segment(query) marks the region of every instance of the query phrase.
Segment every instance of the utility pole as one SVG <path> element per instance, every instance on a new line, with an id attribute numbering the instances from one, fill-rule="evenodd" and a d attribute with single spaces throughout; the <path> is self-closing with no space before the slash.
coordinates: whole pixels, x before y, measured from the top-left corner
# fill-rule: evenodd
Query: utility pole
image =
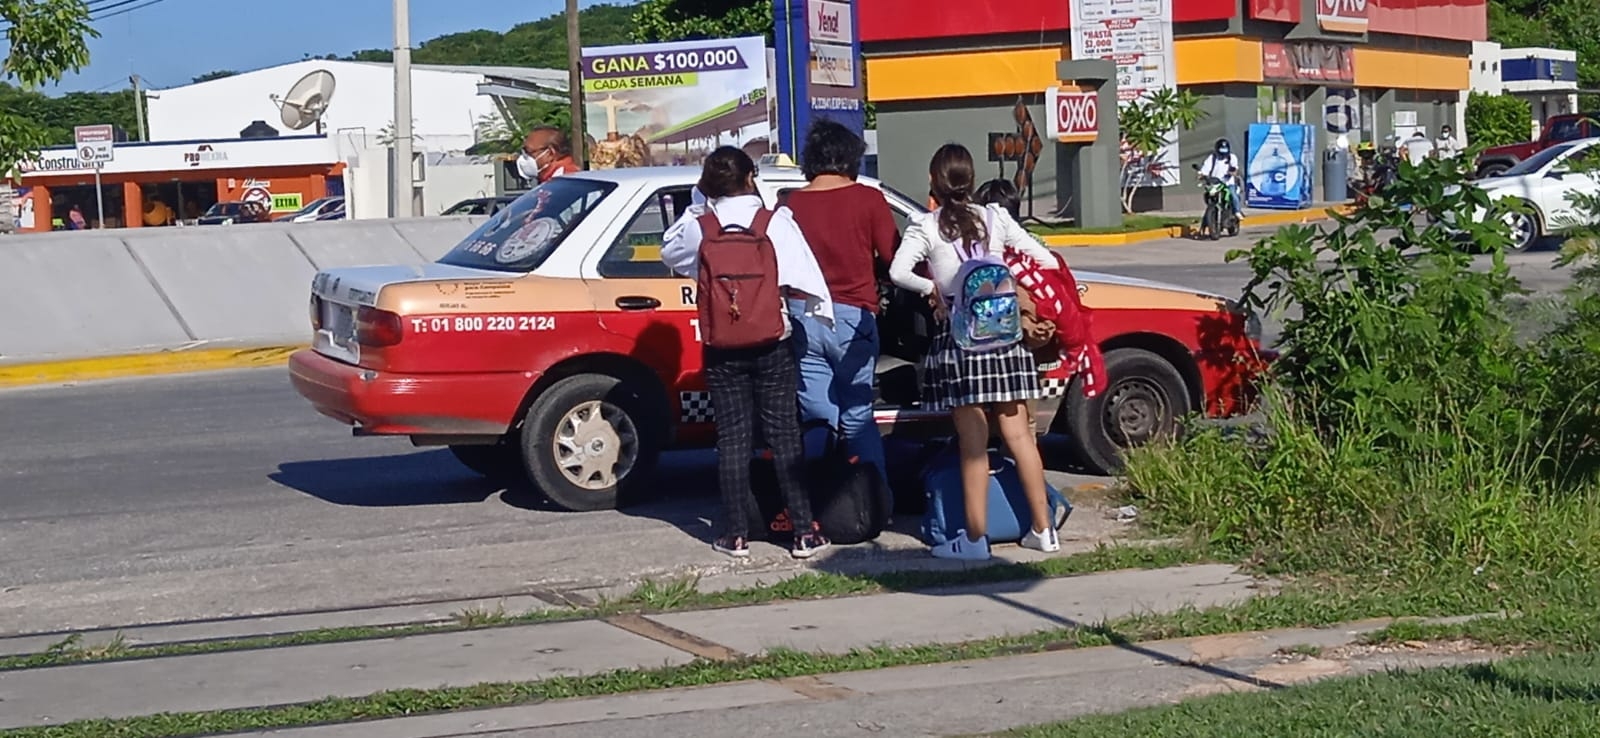
<path id="1" fill-rule="evenodd" d="M 414 183 L 410 48 L 409 43 L 409 0 L 393 0 L 394 28 L 393 70 L 394 74 L 394 129 L 393 216 L 400 217 L 421 215 Z"/>
<path id="2" fill-rule="evenodd" d="M 132 74 L 129 79 L 132 86 L 136 114 L 138 141 L 148 141 L 146 130 L 146 118 L 143 94 L 141 87 L 142 79 L 138 74 Z"/>
<path id="3" fill-rule="evenodd" d="M 579 26 L 579 13 L 577 0 L 566 0 L 566 10 L 569 80 L 570 117 L 572 130 L 570 138 L 573 158 L 580 168 L 585 166 L 585 132 L 582 96 L 581 41 Z"/>

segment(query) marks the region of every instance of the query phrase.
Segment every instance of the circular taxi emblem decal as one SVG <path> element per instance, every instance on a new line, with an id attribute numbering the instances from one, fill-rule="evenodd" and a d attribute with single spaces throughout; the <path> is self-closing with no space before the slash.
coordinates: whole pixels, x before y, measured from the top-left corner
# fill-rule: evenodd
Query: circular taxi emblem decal
<path id="1" fill-rule="evenodd" d="M 553 218 L 539 218 L 528 222 L 508 237 L 506 241 L 496 250 L 495 257 L 496 261 L 503 264 L 516 262 L 526 258 L 553 240 L 559 231 L 559 224 Z"/>

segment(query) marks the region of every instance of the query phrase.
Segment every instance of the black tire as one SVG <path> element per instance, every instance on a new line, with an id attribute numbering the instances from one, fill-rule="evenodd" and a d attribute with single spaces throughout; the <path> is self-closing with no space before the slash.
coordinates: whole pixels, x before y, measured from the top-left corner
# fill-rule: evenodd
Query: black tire
<path id="1" fill-rule="evenodd" d="M 1241 222 L 1239 217 L 1230 214 L 1226 231 L 1229 237 L 1237 236 L 1239 234 L 1241 227 Z"/>
<path id="2" fill-rule="evenodd" d="M 467 468 L 489 479 L 501 482 L 519 480 L 525 476 L 521 446 L 503 438 L 500 443 L 492 445 L 452 445 L 448 447 L 453 456 Z"/>
<path id="3" fill-rule="evenodd" d="M 1485 164 L 1475 173 L 1478 179 L 1490 178 L 1498 176 L 1510 168 L 1510 164 L 1499 162 Z"/>
<path id="4" fill-rule="evenodd" d="M 576 512 L 616 509 L 647 483 L 659 455 L 667 427 L 667 407 L 658 398 L 641 394 L 634 383 L 603 374 L 582 374 L 560 380 L 544 390 L 528 409 L 520 439 L 528 480 L 559 507 Z M 586 464 L 588 453 L 615 454 L 614 464 Z M 558 451 L 558 433 L 570 439 Z"/>
<path id="5" fill-rule="evenodd" d="M 1123 469 L 1122 450 L 1176 433 L 1179 419 L 1191 412 L 1190 393 L 1179 370 L 1161 356 L 1143 349 L 1121 347 L 1105 354 L 1107 388 L 1094 398 L 1087 398 L 1075 387 L 1069 389 L 1063 411 L 1058 417 L 1056 425 L 1066 435 L 1077 460 L 1093 473 L 1114 475 Z"/>
<path id="6" fill-rule="evenodd" d="M 1208 205 L 1202 219 L 1203 224 L 1206 224 L 1204 228 L 1206 238 L 1214 241 L 1219 239 L 1221 227 L 1220 223 L 1221 215 L 1220 208 L 1214 203 Z"/>

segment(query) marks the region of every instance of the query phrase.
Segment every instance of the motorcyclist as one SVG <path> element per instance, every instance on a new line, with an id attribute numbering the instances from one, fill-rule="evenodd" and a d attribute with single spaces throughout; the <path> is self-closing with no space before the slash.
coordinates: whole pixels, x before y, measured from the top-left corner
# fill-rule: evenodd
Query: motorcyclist
<path id="1" fill-rule="evenodd" d="M 1228 139 L 1217 139 L 1212 151 L 1202 162 L 1199 168 L 1200 175 L 1217 179 L 1225 183 L 1231 197 L 1235 217 L 1243 218 L 1240 188 L 1241 174 L 1239 161 L 1236 155 L 1232 153 Z"/>

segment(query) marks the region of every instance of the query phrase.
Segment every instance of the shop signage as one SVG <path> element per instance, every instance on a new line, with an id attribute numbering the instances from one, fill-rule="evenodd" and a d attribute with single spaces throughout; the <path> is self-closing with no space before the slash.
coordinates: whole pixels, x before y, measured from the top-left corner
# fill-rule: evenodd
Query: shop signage
<path id="1" fill-rule="evenodd" d="M 1183 0 L 1069 0 L 1071 59 L 1106 59 L 1116 65 L 1118 103 L 1124 105 L 1164 89 L 1176 89 L 1177 79 L 1173 33 L 1174 5 Z M 1178 184 L 1179 158 L 1178 136 L 1175 129 L 1157 156 L 1158 164 L 1141 176 L 1140 186 L 1172 186 Z M 1113 116 L 1116 111 L 1103 111 Z"/>
<path id="2" fill-rule="evenodd" d="M 301 166 L 331 166 L 340 161 L 335 140 L 324 136 L 307 136 L 205 142 L 143 143 L 127 143 L 116 146 L 115 159 L 100 165 L 102 172 L 107 175 L 131 173 L 271 168 Z M 81 147 L 75 145 L 41 150 L 17 164 L 17 170 L 23 177 L 88 172 L 96 166 L 83 158 Z"/>
<path id="3" fill-rule="evenodd" d="M 777 126 L 772 132 L 777 151 L 798 158 L 806 133 L 813 121 L 826 119 L 839 123 L 859 135 L 865 127 L 865 83 L 860 68 L 859 5 L 869 0 L 785 0 L 771 3 L 774 23 L 771 86 Z"/>
<path id="4" fill-rule="evenodd" d="M 1317 0 L 1317 18 L 1319 27 L 1325 32 L 1355 34 L 1363 34 L 1368 31 L 1370 0 Z"/>
<path id="5" fill-rule="evenodd" d="M 831 0 L 812 0 L 807 6 L 810 41 L 849 45 L 855 40 L 851 9 L 848 4 Z"/>
<path id="6" fill-rule="evenodd" d="M 1298 23 L 1301 18 L 1301 5 L 1300 0 L 1249 0 L 1249 17 L 1254 19 L 1290 23 Z"/>
<path id="7" fill-rule="evenodd" d="M 78 159 L 91 164 L 107 163 L 114 160 L 114 128 L 108 124 L 75 126 L 74 136 Z"/>
<path id="8" fill-rule="evenodd" d="M 1098 91 L 1075 88 L 1049 87 L 1046 92 L 1047 134 L 1052 138 L 1063 143 L 1091 143 L 1096 139 L 1099 129 Z"/>
<path id="9" fill-rule="evenodd" d="M 812 43 L 811 48 L 810 70 L 809 79 L 811 84 L 834 87 L 852 88 L 856 86 L 856 73 L 853 54 L 850 46 L 819 43 Z"/>
<path id="10" fill-rule="evenodd" d="M 1262 42 L 1262 69 L 1264 81 L 1315 84 L 1353 84 L 1355 79 L 1352 48 L 1348 45 L 1323 42 Z"/>

